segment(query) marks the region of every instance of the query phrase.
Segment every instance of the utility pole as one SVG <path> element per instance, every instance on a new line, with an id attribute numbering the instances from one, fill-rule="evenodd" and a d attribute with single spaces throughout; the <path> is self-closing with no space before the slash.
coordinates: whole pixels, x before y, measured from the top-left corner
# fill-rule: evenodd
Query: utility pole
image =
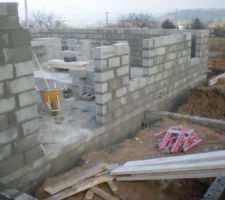
<path id="1" fill-rule="evenodd" d="M 108 22 L 109 22 L 108 18 L 109 12 L 106 12 L 106 26 L 108 26 Z"/>
<path id="2" fill-rule="evenodd" d="M 176 29 L 178 29 L 178 9 L 176 9 L 176 18 L 175 16 L 176 20 Z"/>
<path id="3" fill-rule="evenodd" d="M 25 18 L 26 28 L 28 28 L 28 13 L 27 0 L 24 0 L 25 8 Z"/>

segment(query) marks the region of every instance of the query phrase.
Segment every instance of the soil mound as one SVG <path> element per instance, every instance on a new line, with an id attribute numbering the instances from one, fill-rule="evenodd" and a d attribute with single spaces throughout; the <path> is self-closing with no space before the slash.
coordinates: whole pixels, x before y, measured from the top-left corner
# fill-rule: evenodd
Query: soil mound
<path id="1" fill-rule="evenodd" d="M 210 86 L 210 87 L 206 86 L 193 89 L 191 92 L 190 96 L 184 105 L 183 105 L 176 111 L 183 114 L 187 114 L 206 117 L 218 119 L 225 119 L 225 87 L 223 84 L 219 84 L 219 85 Z M 219 83 L 225 83 L 223 82 L 225 81 L 221 80 L 220 79 Z"/>

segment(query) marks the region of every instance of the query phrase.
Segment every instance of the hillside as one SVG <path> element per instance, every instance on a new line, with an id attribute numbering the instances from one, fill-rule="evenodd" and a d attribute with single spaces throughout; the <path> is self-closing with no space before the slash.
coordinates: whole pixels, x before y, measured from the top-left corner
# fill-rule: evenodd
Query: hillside
<path id="1" fill-rule="evenodd" d="M 192 9 L 188 10 L 184 10 L 178 11 L 178 21 L 190 21 L 195 18 L 197 17 L 200 18 L 201 21 L 206 22 L 214 22 L 218 21 L 225 20 L 225 9 Z M 176 12 L 172 12 L 165 15 L 161 16 L 161 18 L 165 18 L 174 19 L 176 15 Z"/>

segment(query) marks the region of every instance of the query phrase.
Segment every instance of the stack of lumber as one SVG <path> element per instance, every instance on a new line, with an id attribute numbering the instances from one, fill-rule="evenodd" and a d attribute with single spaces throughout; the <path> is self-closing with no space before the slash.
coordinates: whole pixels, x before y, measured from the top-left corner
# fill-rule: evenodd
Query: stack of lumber
<path id="1" fill-rule="evenodd" d="M 111 175 L 117 176 L 117 181 L 131 181 L 150 180 L 173 179 L 180 179 L 201 178 L 225 176 L 225 151 L 217 151 L 213 152 L 196 154 L 181 156 L 177 156 L 162 158 L 134 161 L 127 162 L 122 166 L 117 167 L 111 171 Z"/>
<path id="2" fill-rule="evenodd" d="M 48 186 L 48 187 L 44 188 L 45 191 L 51 195 L 53 195 L 48 198 L 44 200 L 61 200 L 84 191 L 86 191 L 86 196 L 85 194 L 84 200 L 89 200 L 93 199 L 94 195 L 97 195 L 106 200 L 118 200 L 120 199 L 116 196 L 118 189 L 113 181 L 114 177 L 109 174 L 110 171 L 118 165 L 108 165 L 104 163 L 102 163 L 90 169 L 84 171 L 78 174 L 76 174 L 65 179 Z M 103 184 L 104 183 L 108 184 L 108 185 L 111 190 L 113 194 L 109 193 L 98 187 L 99 184 Z"/>

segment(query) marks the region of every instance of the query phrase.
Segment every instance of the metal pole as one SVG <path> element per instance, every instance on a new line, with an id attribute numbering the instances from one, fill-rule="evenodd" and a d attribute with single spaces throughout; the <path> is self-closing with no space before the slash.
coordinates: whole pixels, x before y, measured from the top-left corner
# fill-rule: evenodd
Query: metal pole
<path id="1" fill-rule="evenodd" d="M 106 26 L 108 26 L 108 16 L 109 12 L 106 12 Z"/>
<path id="2" fill-rule="evenodd" d="M 27 29 L 29 25 L 28 24 L 28 13 L 27 0 L 24 0 L 25 8 L 25 19 L 26 27 Z"/>
<path id="3" fill-rule="evenodd" d="M 176 9 L 176 29 L 178 29 L 178 9 Z"/>

